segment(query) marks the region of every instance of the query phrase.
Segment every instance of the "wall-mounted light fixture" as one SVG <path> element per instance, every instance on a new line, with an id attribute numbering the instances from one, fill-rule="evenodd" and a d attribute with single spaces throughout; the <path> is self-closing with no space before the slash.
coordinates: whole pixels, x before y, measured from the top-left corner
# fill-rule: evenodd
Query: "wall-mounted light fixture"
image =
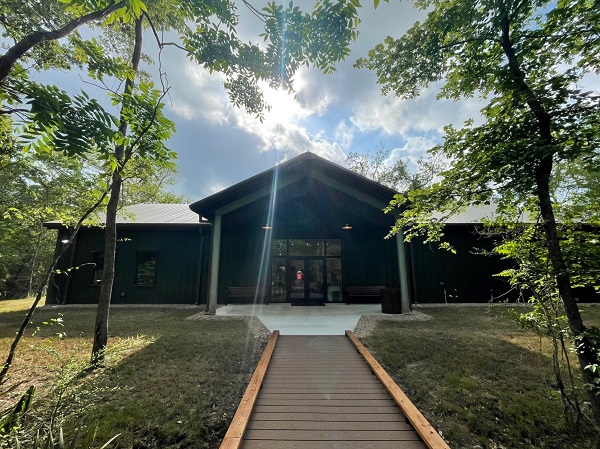
<path id="1" fill-rule="evenodd" d="M 62 244 L 67 244 L 71 242 L 68 238 L 63 238 L 61 241 Z"/>
<path id="2" fill-rule="evenodd" d="M 272 228 L 272 226 L 268 225 L 270 224 L 266 224 L 262 226 L 262 229 L 267 230 L 273 229 Z"/>
<path id="3" fill-rule="evenodd" d="M 354 227 L 350 226 L 352 225 L 346 224 L 342 227 L 342 229 L 346 230 L 350 230 Z"/>

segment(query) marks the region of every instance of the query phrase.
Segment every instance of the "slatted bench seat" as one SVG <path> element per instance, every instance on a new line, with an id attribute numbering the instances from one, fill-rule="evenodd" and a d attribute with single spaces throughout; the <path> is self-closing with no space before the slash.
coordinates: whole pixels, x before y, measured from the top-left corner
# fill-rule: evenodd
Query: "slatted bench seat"
<path id="1" fill-rule="evenodd" d="M 349 304 L 352 302 L 381 302 L 382 298 L 382 291 L 386 288 L 383 286 L 351 286 L 345 288 L 346 303 Z"/>
<path id="2" fill-rule="evenodd" d="M 232 302 L 232 299 L 237 300 L 241 300 L 241 302 L 254 302 L 255 298 L 263 303 L 268 304 L 271 295 L 271 291 L 270 287 L 265 288 L 251 287 L 229 287 L 227 290 L 227 302 L 228 304 Z"/>

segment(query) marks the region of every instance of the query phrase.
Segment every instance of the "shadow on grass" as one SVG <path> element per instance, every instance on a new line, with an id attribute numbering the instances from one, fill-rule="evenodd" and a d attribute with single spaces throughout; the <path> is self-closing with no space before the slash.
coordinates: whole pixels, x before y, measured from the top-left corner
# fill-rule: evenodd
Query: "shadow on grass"
<path id="1" fill-rule="evenodd" d="M 196 310 L 132 308 L 111 310 L 109 333 L 114 338 L 125 338 L 143 334 L 154 339 L 152 343 L 124 355 L 122 360 L 84 378 L 77 387 L 69 391 L 63 400 L 68 416 L 67 429 L 73 430 L 81 424 L 85 425 L 89 432 L 97 432 L 96 441 L 105 441 L 117 433 L 122 433 L 113 447 L 144 448 L 207 448 L 218 447 L 262 351 L 263 344 L 248 334 L 248 327 L 245 321 L 197 320 L 184 320 Z M 68 336 L 90 337 L 96 309 L 71 309 L 59 311 L 64 314 L 65 330 Z M 39 310 L 37 320 L 44 320 L 56 315 L 57 310 Z M 52 334 L 52 330 L 43 328 L 38 338 L 43 339 L 46 333 Z M 2 325 L 2 336 L 10 334 Z"/>
<path id="2" fill-rule="evenodd" d="M 100 375 L 94 386 L 108 393 L 92 399 L 97 405 L 86 414 L 84 421 L 91 426 L 97 423 L 99 435 L 104 439 L 122 431 L 118 447 L 152 448 L 187 447 L 206 448 L 217 447 L 228 426 L 260 355 L 262 347 L 252 338 L 247 336 L 247 325 L 243 322 L 194 321 L 181 324 L 182 328 L 177 332 L 163 334 L 151 345 L 129 357 Z"/>
<path id="3" fill-rule="evenodd" d="M 427 309 L 435 319 L 428 322 L 401 323 L 382 321 L 366 343 L 415 403 L 450 443 L 450 447 L 471 448 L 477 447 L 544 448 L 598 448 L 597 436 L 589 429 L 569 429 L 562 412 L 562 402 L 555 388 L 548 344 L 535 335 L 522 330 L 502 312 L 480 309 L 455 307 L 451 309 Z"/>

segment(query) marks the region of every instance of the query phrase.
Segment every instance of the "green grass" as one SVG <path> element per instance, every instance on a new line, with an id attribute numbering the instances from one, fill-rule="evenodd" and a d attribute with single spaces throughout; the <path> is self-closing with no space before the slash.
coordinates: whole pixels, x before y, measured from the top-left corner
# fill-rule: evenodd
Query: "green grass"
<path id="1" fill-rule="evenodd" d="M 572 433 L 565 425 L 560 401 L 552 389 L 553 381 L 547 342 L 520 328 L 507 315 L 507 307 L 440 307 L 421 309 L 435 319 L 423 322 L 382 322 L 366 343 L 436 428 L 440 429 L 453 448 L 540 448 L 583 449 L 596 447 L 597 436 L 584 429 Z M 192 321 L 184 319 L 199 310 L 138 307 L 112 309 L 109 328 L 110 346 L 121 350 L 110 356 L 105 368 L 77 379 L 63 400 L 66 429 L 71 432 L 80 424 L 97 433 L 96 441 L 103 442 L 119 432 L 116 448 L 217 448 L 261 352 L 263 343 L 250 338 L 244 321 Z M 0 396 L 0 411 L 31 384 L 38 385 L 37 403 L 26 425 L 33 426 L 45 419 L 56 401 L 55 391 L 59 380 L 69 377 L 60 371 L 88 360 L 95 312 L 94 307 L 58 309 L 47 307 L 35 312 L 33 323 L 19 349 L 9 382 L 14 385 L 23 382 L 14 392 Z M 10 301 L 10 307 L 0 313 L 0 356 L 4 356 L 25 313 L 28 301 Z M 600 325 L 600 307 L 582 307 L 586 324 Z M 51 320 L 63 314 L 64 328 Z M 56 332 L 66 332 L 66 338 L 57 339 Z"/>
<path id="2" fill-rule="evenodd" d="M 245 321 L 184 320 L 199 309 L 135 308 L 112 308 L 109 323 L 110 346 L 122 348 L 118 353 L 110 356 L 105 368 L 76 380 L 63 399 L 66 428 L 72 430 L 82 423 L 89 432 L 96 431 L 98 443 L 104 441 L 121 432 L 115 447 L 132 448 L 217 448 L 262 351 L 263 344 L 249 335 Z M 74 361 L 85 362 L 89 356 L 95 312 L 94 308 L 44 309 L 36 311 L 33 325 L 21 345 L 13 368 L 11 383 L 25 382 L 10 397 L 1 398 L 7 403 L 16 398 L 17 392 L 34 383 L 39 386 L 38 402 L 30 418 L 30 426 L 36 419 L 47 419 L 49 410 L 56 402 L 55 388 L 59 379 L 67 377 L 60 371 L 73 365 Z M 24 311 L 0 313 L 0 354 L 4 357 Z M 47 324 L 61 312 L 65 327 Z M 66 338 L 58 339 L 55 332 L 66 332 Z M 38 325 L 40 329 L 33 338 L 30 334 Z"/>
<path id="3" fill-rule="evenodd" d="M 17 311 L 24 310 L 28 310 L 32 304 L 35 299 L 36 298 L 31 297 L 27 298 L 21 299 L 16 299 L 0 300 L 0 314 L 4 313 Z M 41 300 L 42 305 L 44 304 L 44 300 Z"/>
<path id="4" fill-rule="evenodd" d="M 566 425 L 562 412 L 562 403 L 553 388 L 554 378 L 551 368 L 550 349 L 547 341 L 528 331 L 521 330 L 509 316 L 508 307 L 450 307 L 426 308 L 419 311 L 432 315 L 433 321 L 405 322 L 382 321 L 365 343 L 431 422 L 455 448 L 532 448 L 581 449 L 598 447 L 598 435 L 588 428 L 572 429 Z M 582 307 L 587 325 L 600 325 L 600 307 Z"/>

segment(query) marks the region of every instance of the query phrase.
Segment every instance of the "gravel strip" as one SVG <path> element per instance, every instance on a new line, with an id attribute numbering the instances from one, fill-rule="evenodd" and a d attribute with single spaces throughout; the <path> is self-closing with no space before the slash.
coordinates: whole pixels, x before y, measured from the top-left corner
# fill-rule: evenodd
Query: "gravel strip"
<path id="1" fill-rule="evenodd" d="M 398 322 L 415 321 L 427 321 L 432 319 L 432 316 L 416 311 L 404 314 L 376 315 L 363 315 L 359 320 L 354 330 L 355 335 L 359 338 L 365 338 L 371 335 L 375 328 L 377 323 L 381 321 L 394 321 Z"/>

